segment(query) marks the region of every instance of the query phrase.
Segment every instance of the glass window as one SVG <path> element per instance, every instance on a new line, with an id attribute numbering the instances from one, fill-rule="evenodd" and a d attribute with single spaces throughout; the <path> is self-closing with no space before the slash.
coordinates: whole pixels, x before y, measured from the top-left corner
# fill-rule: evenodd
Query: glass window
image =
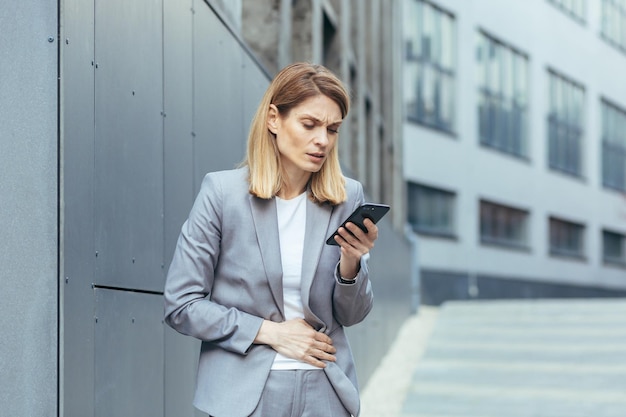
<path id="1" fill-rule="evenodd" d="M 516 248 L 526 248 L 528 241 L 527 223 L 529 215 L 528 211 L 493 203 L 484 200 L 480 202 L 480 238 L 482 243 L 491 244 Z"/>
<path id="2" fill-rule="evenodd" d="M 407 107 L 407 115 L 410 120 L 441 130 L 453 132 L 455 125 L 454 98 L 455 92 L 455 32 L 454 17 L 450 14 L 423 0 L 409 0 L 409 9 L 405 15 L 406 51 L 406 69 L 405 80 Z"/>
<path id="3" fill-rule="evenodd" d="M 609 43 L 626 52 L 626 2 L 619 0 L 602 0 L 601 15 L 601 33 L 603 38 Z"/>
<path id="4" fill-rule="evenodd" d="M 409 218 L 409 222 L 417 233 L 434 234 L 448 236 L 453 236 L 455 232 L 455 194 L 451 192 L 435 188 L 413 183 L 409 183 L 408 189 L 409 207 L 408 214 Z"/>
<path id="5" fill-rule="evenodd" d="M 480 143 L 486 146 L 520 157 L 527 157 L 527 126 L 527 79 L 528 61 L 526 57 L 480 31 L 479 36 L 477 53 L 479 89 L 478 119 Z"/>
<path id="6" fill-rule="evenodd" d="M 585 0 L 548 0 L 549 3 L 551 3 L 560 9 L 565 13 L 574 19 L 580 22 L 585 22 L 585 12 L 586 4 Z"/>
<path id="7" fill-rule="evenodd" d="M 555 255 L 580 258 L 584 257 L 584 225 L 579 224 L 551 217 L 549 220 L 549 237 L 550 253 Z"/>
<path id="8" fill-rule="evenodd" d="M 626 111 L 621 109 L 607 101 L 603 100 L 601 104 L 602 124 L 602 182 L 603 186 L 623 192 L 626 191 Z"/>
<path id="9" fill-rule="evenodd" d="M 606 230 L 602 230 L 603 240 L 603 260 L 607 263 L 617 264 L 626 266 L 626 235 L 619 233 Z"/>
<path id="10" fill-rule="evenodd" d="M 584 128 L 584 113 L 583 109 L 584 93 L 583 88 L 553 72 L 549 71 L 549 92 L 550 98 L 548 120 L 548 142 L 549 164 L 550 168 L 574 176 L 582 176 L 582 139 Z"/>

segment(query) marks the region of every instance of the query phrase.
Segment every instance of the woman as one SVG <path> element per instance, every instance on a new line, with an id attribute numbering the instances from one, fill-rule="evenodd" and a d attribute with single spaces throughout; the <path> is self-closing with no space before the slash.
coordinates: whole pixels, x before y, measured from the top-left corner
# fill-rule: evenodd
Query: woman
<path id="1" fill-rule="evenodd" d="M 372 308 L 373 297 L 368 276 L 367 260 L 378 234 L 377 227 L 370 220 L 365 220 L 366 232 L 349 222 L 334 240 L 340 245 L 325 245 L 325 240 L 363 201 L 363 187 L 357 182 L 343 177 L 339 164 L 337 146 L 339 128 L 349 109 L 349 97 L 342 83 L 324 67 L 305 63 L 297 63 L 284 68 L 274 79 L 263 97 L 251 126 L 246 159 L 239 169 L 207 174 L 190 214 L 182 229 L 165 285 L 165 314 L 167 323 L 179 332 L 202 340 L 194 406 L 214 417 L 280 416 L 357 416 L 359 411 L 359 398 L 353 359 L 343 327 L 361 322 Z"/>

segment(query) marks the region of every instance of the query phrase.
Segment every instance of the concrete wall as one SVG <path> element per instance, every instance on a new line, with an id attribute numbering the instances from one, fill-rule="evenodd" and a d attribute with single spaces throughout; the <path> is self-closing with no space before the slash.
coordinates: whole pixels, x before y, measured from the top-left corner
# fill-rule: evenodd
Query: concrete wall
<path id="1" fill-rule="evenodd" d="M 58 153 L 57 148 L 58 129 L 57 120 L 57 2 L 50 0 L 25 0 L 0 7 L 0 27 L 3 31 L 0 46 L 0 279 L 2 286 L 0 324 L 0 394 L 1 414 L 9 416 L 56 416 L 57 404 L 57 311 L 58 307 L 57 254 L 58 225 L 57 218 Z"/>
<path id="2" fill-rule="evenodd" d="M 404 132 L 404 171 L 406 180 L 456 192 L 457 239 L 421 236 L 420 257 L 422 267 L 430 271 L 489 276 L 534 282 L 626 290 L 626 271 L 622 268 L 605 265 L 602 260 L 602 228 L 625 232 L 626 200 L 619 193 L 604 189 L 601 184 L 601 141 L 600 96 L 626 107 L 626 83 L 622 82 L 626 69 L 626 55 L 600 38 L 600 1 L 588 1 L 586 22 L 581 24 L 545 0 L 503 2 L 498 0 L 440 0 L 432 2 L 455 16 L 457 53 L 455 106 L 457 118 L 456 135 L 449 135 L 406 122 Z M 478 29 L 484 31 L 528 55 L 529 81 L 529 159 L 523 160 L 486 148 L 479 144 L 477 110 L 478 96 L 476 50 Z M 547 152 L 548 68 L 552 68 L 582 84 L 585 90 L 583 152 L 583 178 L 572 178 L 549 169 Z M 528 251 L 511 250 L 481 245 L 479 233 L 479 202 L 482 198 L 530 211 Z M 548 220 L 549 215 L 585 224 L 585 259 L 567 259 L 550 256 Z"/>

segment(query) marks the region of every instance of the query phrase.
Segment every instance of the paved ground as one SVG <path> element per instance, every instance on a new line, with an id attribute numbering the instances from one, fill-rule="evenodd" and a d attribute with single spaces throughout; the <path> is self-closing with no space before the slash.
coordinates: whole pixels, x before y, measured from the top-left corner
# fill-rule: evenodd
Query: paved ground
<path id="1" fill-rule="evenodd" d="M 408 319 L 392 348 L 363 391 L 362 417 L 626 417 L 626 300 L 606 300 L 551 300 L 447 303 L 439 309 L 422 307 L 419 314 Z"/>

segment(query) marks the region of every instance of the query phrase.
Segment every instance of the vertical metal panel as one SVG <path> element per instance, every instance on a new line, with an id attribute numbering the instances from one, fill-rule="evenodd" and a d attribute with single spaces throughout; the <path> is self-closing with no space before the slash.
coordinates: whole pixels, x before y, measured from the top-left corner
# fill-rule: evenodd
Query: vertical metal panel
<path id="1" fill-rule="evenodd" d="M 181 226 L 188 214 L 195 195 L 193 184 L 193 145 L 192 132 L 193 84 L 192 73 L 193 17 L 192 10 L 194 0 L 164 0 L 164 107 L 166 115 L 164 122 L 164 253 L 166 271 L 169 266 Z M 169 328 L 165 328 L 164 341 L 165 362 L 164 367 L 164 415 L 168 417 L 193 416 L 196 411 L 192 405 L 200 344 L 199 340 L 181 335 Z"/>
<path id="2" fill-rule="evenodd" d="M 232 168 L 243 159 L 242 145 L 245 141 L 245 130 L 242 121 L 241 109 L 242 103 L 242 50 L 240 46 L 215 15 L 208 7 L 197 7 L 194 17 L 194 130 L 196 135 L 194 146 L 194 176 L 197 190 L 201 180 L 206 172 Z"/>
<path id="3" fill-rule="evenodd" d="M 94 358 L 93 323 L 94 299 L 92 285 L 94 278 L 95 259 L 93 214 L 94 160 L 94 67 L 92 63 L 94 56 L 94 2 L 79 0 L 64 0 L 63 4 L 61 48 L 62 53 L 61 107 L 63 126 L 62 146 L 63 156 L 63 181 L 62 185 L 63 203 L 63 241 L 61 251 L 62 272 L 61 287 L 63 310 L 61 317 L 62 363 L 60 416 L 93 416 L 94 396 L 94 375 L 93 368 Z"/>
<path id="4" fill-rule="evenodd" d="M 26 0 L 18 2 L 3 2 L 0 13 L 1 42 L 0 53 L 0 281 L 2 285 L 0 324 L 0 394 L 1 414 L 8 416 L 48 416 L 57 414 L 57 293 L 58 289 L 57 258 L 58 223 L 57 218 L 58 155 L 57 90 L 58 38 L 57 1 Z"/>
<path id="5" fill-rule="evenodd" d="M 108 0 L 96 2 L 95 48 L 96 54 L 95 100 L 96 106 L 95 181 L 96 259 L 96 283 L 100 285 L 160 291 L 163 284 L 163 137 L 162 108 L 163 104 L 162 71 L 162 0 L 140 1 Z"/>
<path id="6" fill-rule="evenodd" d="M 181 226 L 188 214 L 195 195 L 193 184 L 193 157 L 192 120 L 193 98 L 192 62 L 193 16 L 192 12 L 193 0 L 164 0 L 164 51 L 163 76 L 165 117 L 164 122 L 164 246 L 165 270 L 168 269 Z"/>
<path id="7" fill-rule="evenodd" d="M 96 289 L 95 357 L 95 382 L 96 386 L 95 409 L 95 417 L 138 416 L 153 417 L 163 415 L 164 345 L 164 326 L 162 322 L 162 300 L 160 296 L 126 291 Z"/>

